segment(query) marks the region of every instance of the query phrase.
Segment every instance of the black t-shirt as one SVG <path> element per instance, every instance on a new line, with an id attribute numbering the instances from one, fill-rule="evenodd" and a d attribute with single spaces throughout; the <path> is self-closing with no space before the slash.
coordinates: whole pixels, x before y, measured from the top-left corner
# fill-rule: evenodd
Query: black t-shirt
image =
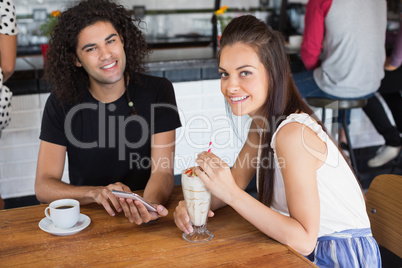
<path id="1" fill-rule="evenodd" d="M 128 105 L 128 100 L 125 93 L 115 102 L 105 104 L 95 100 L 88 91 L 78 105 L 70 106 L 62 106 L 53 93 L 49 96 L 44 110 L 41 129 L 40 139 L 55 144 L 66 146 L 68 159 L 70 185 L 103 186 L 120 181 L 128 186 L 133 190 L 144 189 L 149 179 L 151 172 L 151 135 L 172 130 L 181 126 L 172 83 L 166 79 L 140 74 L 139 79 L 141 83 L 129 83 L 128 91 L 138 115 L 132 115 L 132 109 Z"/>

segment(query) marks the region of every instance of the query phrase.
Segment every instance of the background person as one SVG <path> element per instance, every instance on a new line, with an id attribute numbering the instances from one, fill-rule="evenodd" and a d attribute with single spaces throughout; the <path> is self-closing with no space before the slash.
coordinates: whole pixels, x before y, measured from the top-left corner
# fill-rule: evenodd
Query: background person
<path id="1" fill-rule="evenodd" d="M 313 97 L 335 99 L 352 99 L 367 98 L 373 95 L 377 91 L 384 76 L 383 64 L 385 60 L 385 37 L 387 17 L 385 0 L 339 0 L 335 1 L 329 0 L 309 0 L 306 6 L 305 25 L 301 50 L 301 57 L 307 71 L 293 74 L 293 78 L 299 90 L 304 98 Z M 340 142 L 345 142 L 344 130 L 340 128 Z M 340 124 L 343 111 L 340 111 L 339 120 Z"/>
<path id="2" fill-rule="evenodd" d="M 385 60 L 386 2 L 382 0 L 357 0 L 353 1 L 345 0 L 334 1 L 330 0 L 309 0 L 306 6 L 305 25 L 301 50 L 302 61 L 308 71 L 294 74 L 294 80 L 303 97 L 324 96 L 334 99 L 345 98 L 360 98 L 374 93 L 379 87 L 384 74 L 382 66 Z"/>
<path id="3" fill-rule="evenodd" d="M 132 222 L 139 224 L 167 215 L 167 210 L 162 205 L 168 200 L 174 185 L 173 165 L 175 144 L 175 129 L 181 126 L 172 85 L 167 79 L 148 76 L 141 73 L 143 60 L 147 53 L 147 46 L 141 32 L 134 24 L 130 14 L 121 6 L 106 0 L 90 0 L 81 2 L 62 13 L 51 37 L 45 65 L 45 77 L 52 87 L 53 91 L 47 101 L 43 114 L 35 189 L 38 201 L 47 202 L 62 198 L 74 198 L 85 204 L 95 202 L 102 205 L 110 215 L 114 216 L 116 211 L 124 211 L 126 217 Z M 157 206 L 158 213 L 148 212 L 143 204 L 137 201 L 117 199 L 110 190 L 131 191 L 145 188 L 144 198 Z M 61 181 L 67 152 L 70 184 Z"/>
<path id="4" fill-rule="evenodd" d="M 232 169 L 213 153 L 204 152 L 198 155 L 196 173 L 202 180 L 213 195 L 211 209 L 215 210 L 225 205 L 229 205 L 248 221 L 266 235 L 284 244 L 288 245 L 311 260 L 320 267 L 335 267 L 336 263 L 341 267 L 381 267 L 379 248 L 371 234 L 370 224 L 366 211 L 364 197 L 360 186 L 351 169 L 332 140 L 307 104 L 303 101 L 292 79 L 282 35 L 252 16 L 243 16 L 232 20 L 223 32 L 218 60 L 218 64 L 221 77 L 221 90 L 233 113 L 238 116 L 248 114 L 252 119 L 247 139 Z M 176 224 L 183 232 L 191 233 L 192 229 L 184 202 L 182 200 L 177 207 L 174 216 Z M 257 177 L 258 200 L 247 193 L 245 189 L 256 173 Z"/>
<path id="5" fill-rule="evenodd" d="M 381 85 L 378 91 L 385 101 L 391 112 L 396 125 L 397 126 L 392 125 L 382 105 L 376 96 L 369 99 L 367 105 L 363 109 L 366 114 L 379 134 L 383 136 L 385 144 L 378 149 L 375 156 L 368 161 L 368 166 L 374 168 L 384 165 L 398 156 L 401 149 L 402 139 L 401 141 L 402 125 L 402 98 L 401 96 L 402 86 L 402 21 L 401 19 L 399 29 L 394 43 L 392 52 L 390 56 L 386 61 L 384 65 L 385 73 L 384 79 L 381 81 Z"/>
<path id="6" fill-rule="evenodd" d="M 0 4 L 0 15 L 1 13 L 0 22 L 0 63 L 2 78 L 0 81 L 2 84 L 10 78 L 14 71 L 16 58 L 17 42 L 17 36 L 18 32 L 15 8 L 13 0 L 9 0 L 5 1 L 1 1 Z"/>
<path id="7" fill-rule="evenodd" d="M 18 32 L 15 8 L 13 1 L 14 0 L 0 1 L 0 138 L 3 129 L 8 126 L 11 118 L 11 102 L 12 92 L 6 86 L 2 85 L 10 78 L 14 71 L 16 58 L 17 42 L 17 36 Z M 0 209 L 4 209 L 4 201 L 0 198 Z"/>

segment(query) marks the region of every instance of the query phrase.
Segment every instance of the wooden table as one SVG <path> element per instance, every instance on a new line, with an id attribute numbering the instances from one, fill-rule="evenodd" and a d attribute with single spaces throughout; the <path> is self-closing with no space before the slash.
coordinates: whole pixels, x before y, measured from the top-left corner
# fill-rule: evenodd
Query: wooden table
<path id="1" fill-rule="evenodd" d="M 155 222 L 139 226 L 129 223 L 122 212 L 114 217 L 109 216 L 103 208 L 96 204 L 81 206 L 81 212 L 91 218 L 91 224 L 81 232 L 70 236 L 54 236 L 41 230 L 38 225 L 39 221 L 45 217 L 44 210 L 47 204 L 0 211 L 0 267 L 18 266 L 23 267 L 119 267 L 123 266 L 148 267 L 213 267 L 217 266 L 240 267 L 315 267 L 312 263 L 292 249 L 269 238 L 241 217 L 231 207 L 225 207 L 217 211 L 214 217 L 209 220 L 208 229 L 214 234 L 214 238 L 209 242 L 198 244 L 189 243 L 182 238 L 182 233 L 175 225 L 173 219 L 173 212 L 178 202 L 182 197 L 181 186 L 176 186 L 170 200 L 166 205 L 169 210 L 169 215 Z"/>

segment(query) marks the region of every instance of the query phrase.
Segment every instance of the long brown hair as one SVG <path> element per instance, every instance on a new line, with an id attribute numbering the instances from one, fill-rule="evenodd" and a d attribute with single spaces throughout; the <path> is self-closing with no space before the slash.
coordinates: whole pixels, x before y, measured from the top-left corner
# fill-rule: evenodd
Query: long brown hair
<path id="1" fill-rule="evenodd" d="M 267 90 L 268 94 L 265 103 L 262 108 L 262 114 L 269 124 L 265 127 L 261 145 L 262 149 L 260 158 L 259 179 L 259 188 L 258 199 L 265 205 L 270 206 L 273 195 L 274 178 L 273 177 L 275 166 L 273 162 L 273 149 L 269 146 L 273 135 L 280 123 L 289 115 L 296 112 L 302 112 L 311 116 L 325 129 L 323 125 L 314 114 L 312 110 L 305 102 L 302 98 L 292 78 L 289 61 L 284 44 L 284 39 L 281 33 L 273 30 L 270 26 L 251 15 L 246 15 L 234 19 L 228 24 L 223 33 L 220 41 L 222 49 L 228 45 L 232 45 L 236 43 L 242 43 L 253 48 L 259 57 L 267 72 L 269 84 Z M 272 163 L 268 165 L 261 165 L 268 160 Z M 220 61 L 220 53 L 218 53 L 218 66 Z"/>

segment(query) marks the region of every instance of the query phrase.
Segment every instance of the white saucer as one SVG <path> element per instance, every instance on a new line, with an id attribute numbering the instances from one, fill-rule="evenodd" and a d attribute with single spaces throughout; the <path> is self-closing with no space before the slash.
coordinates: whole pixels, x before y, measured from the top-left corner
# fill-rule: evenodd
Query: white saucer
<path id="1" fill-rule="evenodd" d="M 89 225 L 91 221 L 89 217 L 81 213 L 78 221 L 74 227 L 67 229 L 62 229 L 55 226 L 51 220 L 46 217 L 42 219 L 39 223 L 39 227 L 44 231 L 51 234 L 58 236 L 65 236 L 74 234 L 84 229 Z"/>

